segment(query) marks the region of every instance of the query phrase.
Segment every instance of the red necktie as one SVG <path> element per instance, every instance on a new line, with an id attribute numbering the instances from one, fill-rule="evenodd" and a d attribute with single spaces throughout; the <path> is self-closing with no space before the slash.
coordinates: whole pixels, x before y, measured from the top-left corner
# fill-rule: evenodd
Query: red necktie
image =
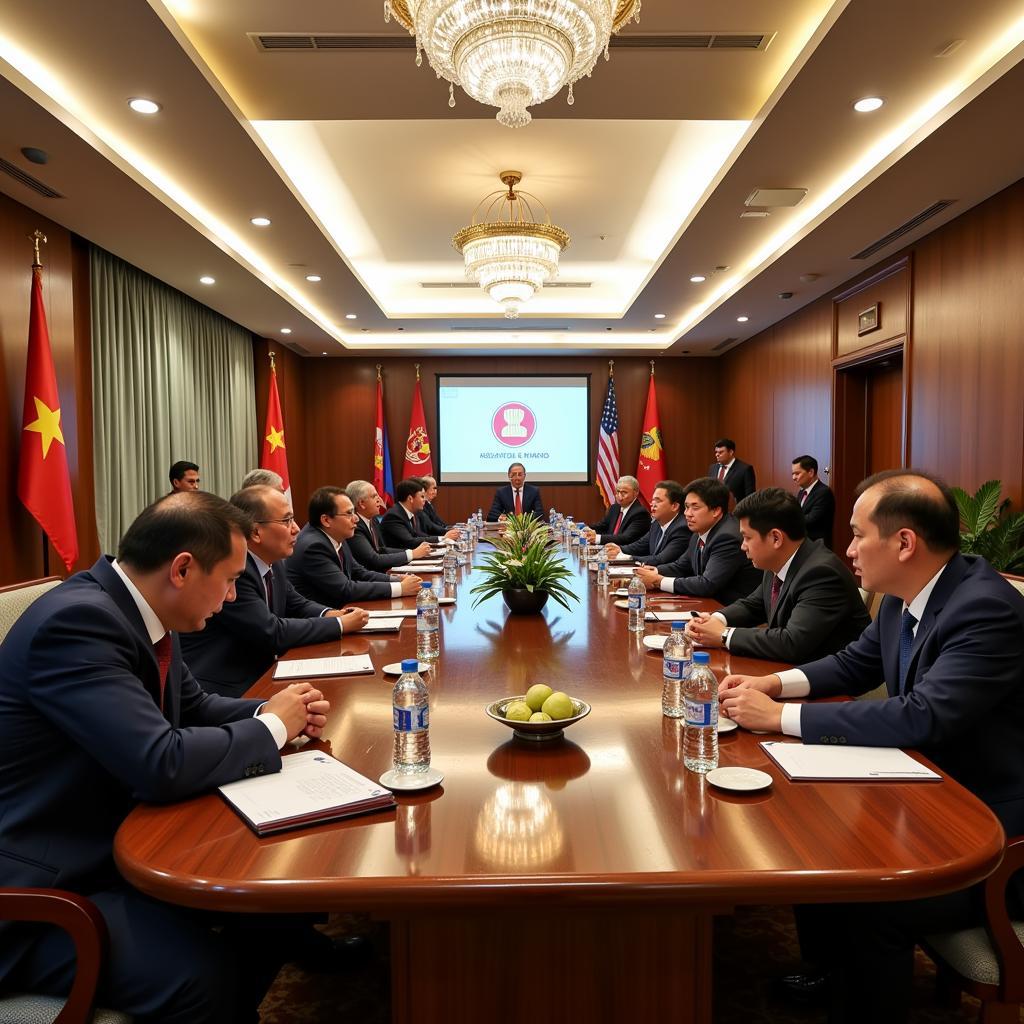
<path id="1" fill-rule="evenodd" d="M 771 610 L 774 610 L 778 600 L 782 586 L 782 582 L 777 575 L 773 575 L 771 586 L 770 601 L 770 606 Z"/>
<path id="2" fill-rule="evenodd" d="M 517 490 L 515 492 L 515 512 L 517 515 L 522 513 L 521 491 Z"/>
<path id="3" fill-rule="evenodd" d="M 380 542 L 377 531 L 377 527 L 375 521 L 371 518 L 369 521 L 369 527 L 372 543 L 375 551 L 380 552 Z"/>
<path id="4" fill-rule="evenodd" d="M 170 633 L 166 633 L 153 647 L 158 666 L 159 680 L 160 708 L 163 712 L 165 690 L 172 652 L 172 643 Z"/>
<path id="5" fill-rule="evenodd" d="M 619 514 L 613 529 L 612 534 L 615 535 L 619 532 L 621 525 L 623 517 L 623 513 L 620 507 Z"/>
<path id="6" fill-rule="evenodd" d="M 726 470 L 725 466 L 720 464 L 717 479 L 720 481 L 724 480 Z"/>
<path id="7" fill-rule="evenodd" d="M 268 606 L 272 612 L 273 610 L 273 591 L 272 570 L 268 570 L 264 577 L 264 581 L 266 589 Z"/>
<path id="8" fill-rule="evenodd" d="M 801 506 L 803 505 L 808 493 L 805 489 L 800 489 L 798 496 L 798 500 Z"/>

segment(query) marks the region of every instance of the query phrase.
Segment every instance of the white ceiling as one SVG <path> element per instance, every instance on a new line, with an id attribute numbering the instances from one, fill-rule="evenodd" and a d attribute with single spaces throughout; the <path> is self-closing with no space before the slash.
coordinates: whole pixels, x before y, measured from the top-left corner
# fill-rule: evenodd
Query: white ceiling
<path id="1" fill-rule="evenodd" d="M 1024 75 L 1024 7 L 1019 0 L 848 0 L 698 0 L 644 0 L 641 23 L 627 27 L 622 37 L 691 32 L 763 32 L 771 41 L 765 49 L 705 51 L 618 46 L 577 89 L 573 108 L 560 96 L 537 108 L 526 129 L 502 129 L 487 110 L 461 94 L 450 111 L 445 86 L 404 47 L 291 53 L 262 52 L 252 40 L 256 33 L 338 33 L 399 39 L 404 30 L 384 25 L 380 0 L 312 0 L 299 6 L 266 0 L 107 0 L 102 9 L 72 0 L 5 0 L 0 49 L 0 155 L 64 195 L 47 200 L 3 174 L 0 189 L 268 338 L 290 326 L 289 346 L 310 355 L 393 351 L 707 353 L 750 336 L 871 264 L 849 257 L 942 197 L 956 202 L 873 258 L 879 259 L 1018 179 L 1024 172 L 1024 141 L 1015 127 Z M 461 262 L 449 242 L 507 166 L 524 171 L 523 187 L 538 196 L 574 241 L 563 256 L 560 281 L 591 286 L 548 289 L 510 321 L 477 289 L 422 289 L 421 282 L 460 282 Z M 761 219 L 740 219 L 744 199 L 756 187 L 807 188 L 804 202 Z M 130 112 L 125 100 L 140 95 L 155 98 L 164 108 L 150 119 Z M 886 98 L 880 112 L 857 115 L 851 103 L 864 94 Z M 31 165 L 18 150 L 37 145 L 51 154 L 46 166 Z M 273 219 L 269 229 L 250 226 L 257 213 Z M 210 288 L 197 283 L 203 273 L 218 279 Z"/>

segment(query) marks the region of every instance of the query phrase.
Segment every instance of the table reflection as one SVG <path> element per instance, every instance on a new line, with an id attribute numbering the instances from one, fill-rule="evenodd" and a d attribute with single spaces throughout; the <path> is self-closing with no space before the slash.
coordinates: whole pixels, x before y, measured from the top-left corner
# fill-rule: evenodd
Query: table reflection
<path id="1" fill-rule="evenodd" d="M 492 868 L 520 872 L 526 869 L 536 869 L 550 863 L 561 854 L 565 841 L 564 831 L 558 814 L 541 786 L 533 783 L 506 783 L 501 785 L 484 801 L 478 817 L 475 835 L 475 847 L 482 860 Z"/>

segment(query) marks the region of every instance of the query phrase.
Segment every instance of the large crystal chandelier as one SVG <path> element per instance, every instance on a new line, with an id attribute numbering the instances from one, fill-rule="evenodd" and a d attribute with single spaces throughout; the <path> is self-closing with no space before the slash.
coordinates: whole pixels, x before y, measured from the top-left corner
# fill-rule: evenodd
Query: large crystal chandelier
<path id="1" fill-rule="evenodd" d="M 477 207 L 471 224 L 453 236 L 452 244 L 464 256 L 466 277 L 478 282 L 491 298 L 504 307 L 506 318 L 518 317 L 520 306 L 557 275 L 560 254 L 569 245 L 569 234 L 552 223 L 545 207 L 531 194 L 515 188 L 523 177 L 520 171 L 504 171 L 498 176 L 507 188 L 488 194 Z M 534 214 L 530 199 L 544 210 L 544 220 L 540 223 Z"/>
<path id="2" fill-rule="evenodd" d="M 449 106 L 455 106 L 454 89 L 457 85 L 479 102 L 498 107 L 497 121 L 511 128 L 527 125 L 533 117 L 527 108 L 549 99 L 568 84 L 568 104 L 574 103 L 572 86 L 580 77 L 589 76 L 602 52 L 607 61 L 609 37 L 632 18 L 638 22 L 642 0 L 384 0 L 385 21 L 393 17 L 416 37 L 416 64 L 421 65 L 423 50 L 436 74 L 450 83 Z"/>

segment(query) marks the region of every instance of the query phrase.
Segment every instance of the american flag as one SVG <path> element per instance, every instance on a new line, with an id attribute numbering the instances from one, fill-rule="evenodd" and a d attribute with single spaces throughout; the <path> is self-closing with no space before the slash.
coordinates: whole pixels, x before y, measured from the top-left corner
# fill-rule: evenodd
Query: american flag
<path id="1" fill-rule="evenodd" d="M 610 376 L 601 418 L 598 445 L 596 476 L 596 482 L 606 506 L 610 505 L 614 499 L 615 486 L 619 477 L 618 417 L 614 384 L 614 379 Z"/>

